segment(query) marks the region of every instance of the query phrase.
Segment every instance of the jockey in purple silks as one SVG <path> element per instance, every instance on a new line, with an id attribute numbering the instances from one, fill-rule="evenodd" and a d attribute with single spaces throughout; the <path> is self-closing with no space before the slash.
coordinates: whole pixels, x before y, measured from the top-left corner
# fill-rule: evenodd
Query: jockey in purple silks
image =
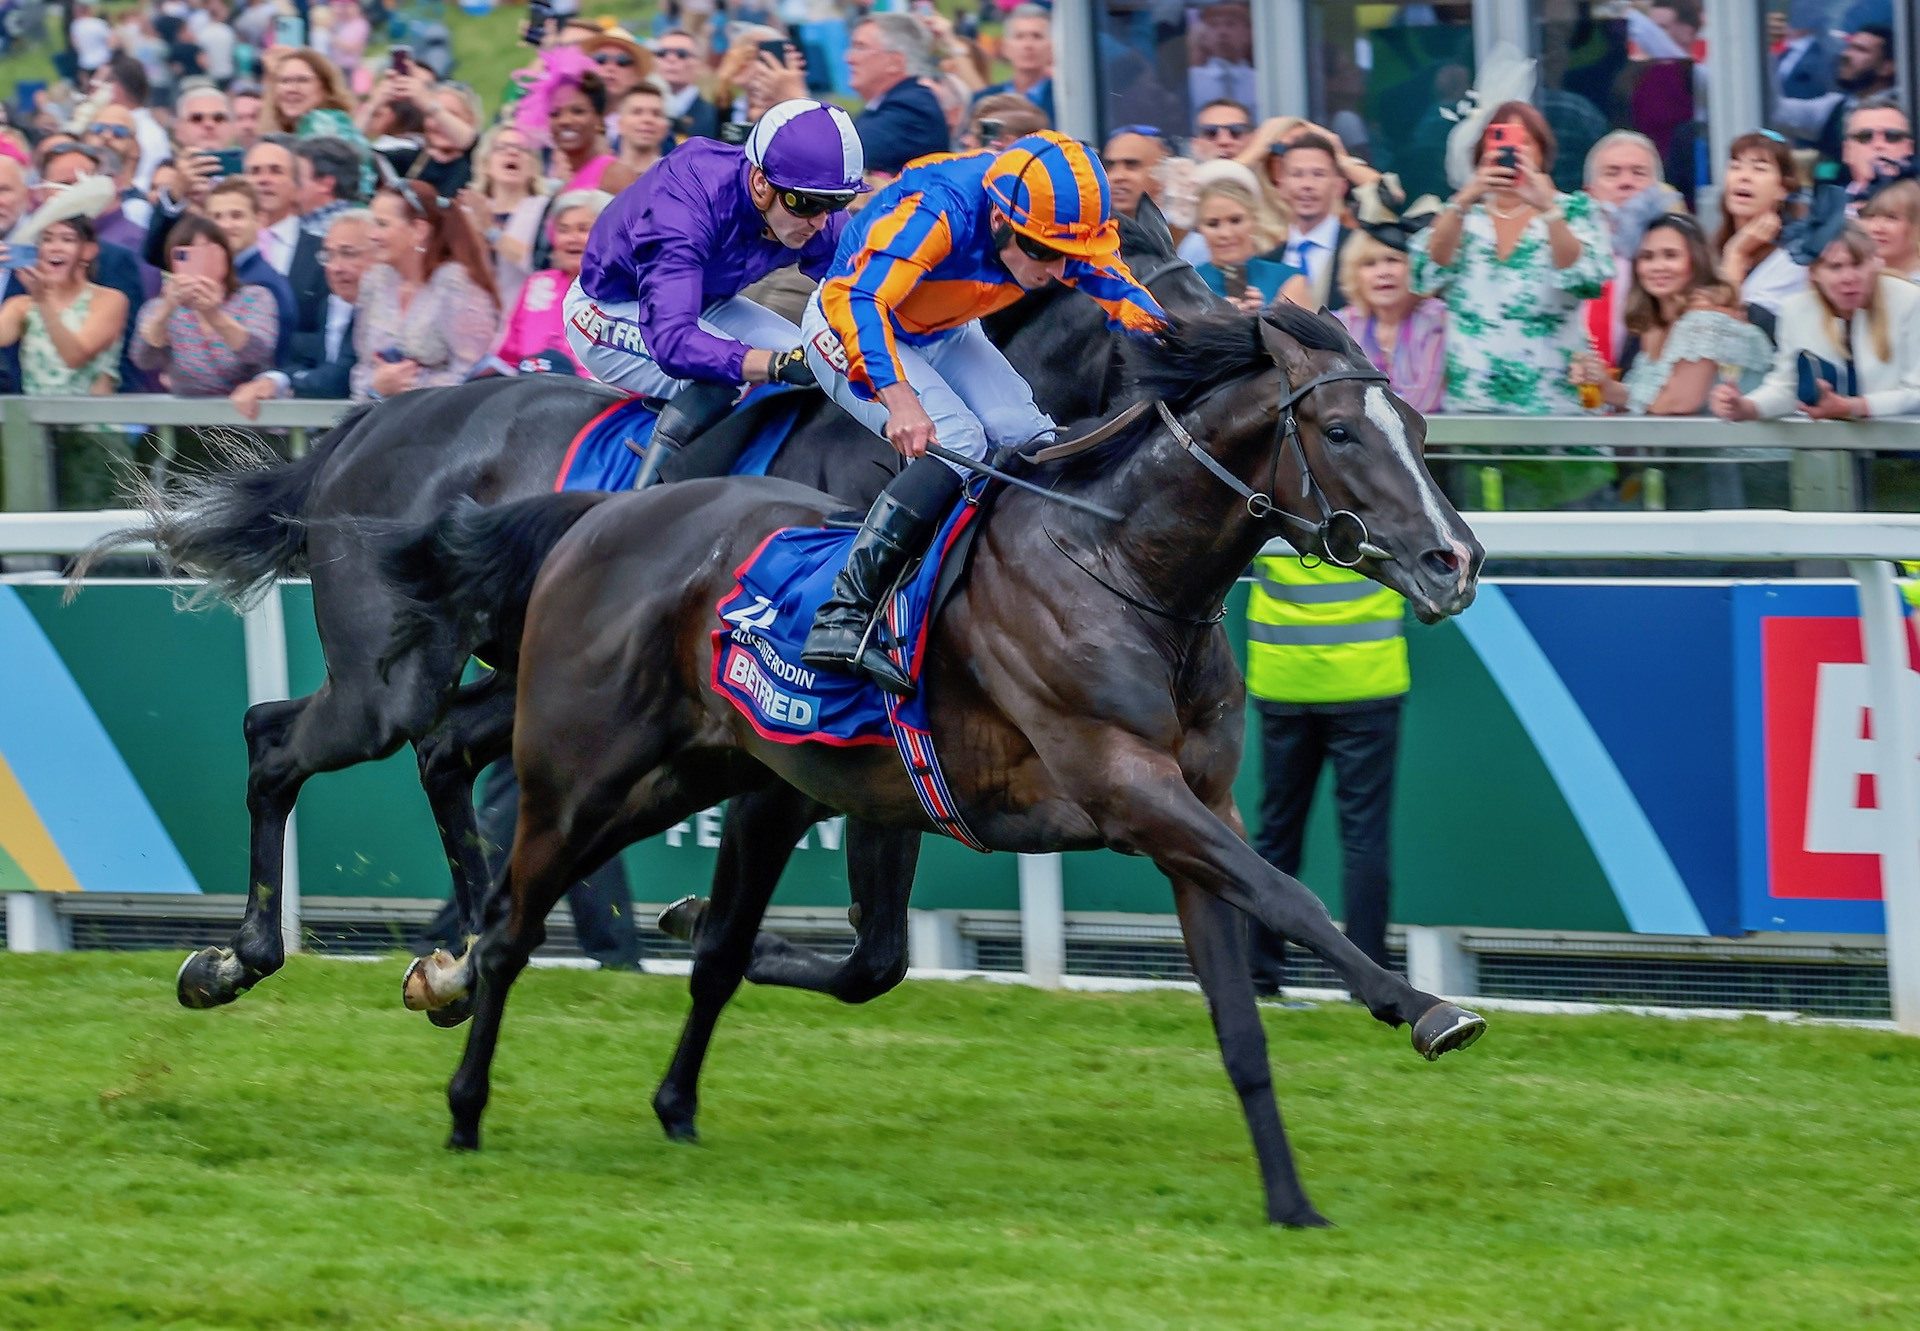
<path id="1" fill-rule="evenodd" d="M 617 197 L 595 221 L 578 276 L 564 302 L 567 336 L 582 364 L 600 381 L 665 402 L 636 489 L 646 484 L 666 453 L 679 449 L 730 411 L 743 385 L 772 381 L 813 385 L 796 326 L 738 293 L 774 270 L 795 263 L 816 281 L 828 271 L 847 220 L 845 210 L 864 186 L 862 147 L 844 110 L 798 98 L 772 107 L 738 147 L 702 138 L 689 138 Z"/>

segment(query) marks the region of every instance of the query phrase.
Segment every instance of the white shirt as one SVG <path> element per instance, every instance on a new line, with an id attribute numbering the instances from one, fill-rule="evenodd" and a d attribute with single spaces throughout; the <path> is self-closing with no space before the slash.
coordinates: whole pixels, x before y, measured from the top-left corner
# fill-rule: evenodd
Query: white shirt
<path id="1" fill-rule="evenodd" d="M 1311 287 L 1324 300 L 1331 288 L 1331 270 L 1337 245 L 1340 222 L 1337 214 L 1330 214 L 1305 233 L 1295 229 L 1290 231 L 1285 250 L 1285 261 L 1306 273 Z M 1302 242 L 1311 242 L 1309 247 L 1303 249 Z"/>
<path id="2" fill-rule="evenodd" d="M 1785 303 L 1792 297 L 1806 290 L 1808 282 L 1808 269 L 1795 263 L 1787 251 L 1776 247 L 1748 273 L 1741 285 L 1740 296 L 1743 302 L 1761 306 L 1778 319 Z"/>
<path id="3" fill-rule="evenodd" d="M 285 218 L 260 230 L 259 249 L 272 267 L 284 277 L 289 274 L 300 233 L 300 223 L 297 215 L 290 214 Z"/>
<path id="4" fill-rule="evenodd" d="M 90 15 L 73 22 L 70 29 L 70 41 L 79 68 L 85 71 L 95 70 L 108 63 L 112 56 L 112 29 L 105 20 L 95 15 Z"/>
<path id="5" fill-rule="evenodd" d="M 133 183 L 144 192 L 150 188 L 153 173 L 158 165 L 172 157 L 172 147 L 165 129 L 161 127 L 147 108 L 142 107 L 131 110 L 137 144 L 140 152 Z"/>
<path id="6" fill-rule="evenodd" d="M 343 343 L 355 312 L 354 306 L 329 290 L 324 340 L 326 359 L 331 361 L 339 358 Z"/>
<path id="7" fill-rule="evenodd" d="M 202 53 L 204 70 L 208 76 L 223 84 L 234 76 L 234 50 L 237 39 L 233 28 L 225 22 L 206 22 L 195 36 Z"/>
<path id="8" fill-rule="evenodd" d="M 1892 360 L 1882 361 L 1876 356 L 1869 315 L 1864 310 L 1852 316 L 1848 348 L 1836 347 L 1828 336 L 1826 309 L 1818 294 L 1811 289 L 1789 299 L 1782 308 L 1777 329 L 1777 350 L 1773 368 L 1750 398 L 1763 419 L 1781 417 L 1799 410 L 1797 354 L 1804 349 L 1832 363 L 1852 360 L 1860 394 L 1865 397 L 1871 417 L 1920 414 L 1920 286 L 1882 275 L 1874 299 L 1885 303 Z"/>

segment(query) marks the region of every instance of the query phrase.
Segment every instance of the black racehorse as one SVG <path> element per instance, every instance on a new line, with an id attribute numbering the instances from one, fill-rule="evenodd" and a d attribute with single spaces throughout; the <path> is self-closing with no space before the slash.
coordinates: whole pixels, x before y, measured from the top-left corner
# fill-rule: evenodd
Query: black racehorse
<path id="1" fill-rule="evenodd" d="M 932 629 L 924 680 L 952 794 L 972 832 L 993 850 L 1039 852 L 1100 847 L 1151 857 L 1171 881 L 1189 952 L 1256 1145 L 1270 1220 L 1295 1226 L 1324 1224 L 1301 1190 L 1281 1123 L 1249 972 L 1244 914 L 1320 954 L 1379 1020 L 1412 1026 L 1413 1045 L 1429 1059 L 1472 1042 L 1485 1022 L 1375 965 L 1348 942 L 1305 886 L 1269 866 L 1247 844 L 1229 791 L 1241 754 L 1245 691 L 1219 617 L 1230 586 L 1270 535 L 1289 530 L 1302 547 L 1364 554 L 1361 569 L 1404 594 L 1426 622 L 1460 611 L 1472 600 L 1483 552 L 1422 463 L 1423 425 L 1333 320 L 1283 305 L 1264 317 L 1213 313 L 1176 326 L 1163 343 L 1128 349 L 1142 394 L 1158 405 L 1109 442 L 1039 473 L 1052 487 L 1127 515 L 1119 526 L 1021 490 L 998 494 L 963 581 Z M 453 1146 L 476 1149 L 504 1003 L 565 886 L 613 853 L 727 797 L 731 802 L 711 902 L 677 904 L 662 921 L 693 939 L 692 1012 L 653 1106 L 671 1138 L 693 1137 L 699 1072 L 718 1014 L 744 977 L 864 1001 L 896 985 L 906 972 L 907 903 L 920 836 L 932 828 L 893 749 L 770 744 L 710 688 L 715 610 L 743 558 L 777 527 L 818 523 L 837 505 L 828 497 L 771 479 L 692 483 L 622 497 L 568 496 L 455 512 L 393 544 L 382 566 L 432 623 L 451 612 L 519 660 L 513 754 L 523 793 L 506 875 L 488 898 L 484 931 L 460 963 L 426 968 L 426 1001 L 474 1005 L 465 1056 L 449 1087 Z M 829 809 L 845 813 L 857 943 L 846 958 L 824 957 L 758 929 L 778 876 L 801 830 Z"/>
<path id="2" fill-rule="evenodd" d="M 413 649 L 383 663 L 397 608 L 373 568 L 365 533 L 383 523 L 424 521 L 463 500 L 489 505 L 548 492 L 577 430 L 623 395 L 578 378 L 542 375 L 489 380 L 407 394 L 352 413 L 299 460 L 277 465 L 264 455 L 233 471 L 184 481 L 150 499 L 148 525 L 104 538 L 93 555 L 131 541 L 151 542 L 178 565 L 207 579 L 210 594 L 241 604 L 280 578 L 307 572 L 327 674 L 320 688 L 305 697 L 255 704 L 245 713 L 251 829 L 249 890 L 244 918 L 229 943 L 190 955 L 176 978 L 179 1002 L 200 1009 L 230 1002 L 284 964 L 281 913 L 285 824 L 299 791 L 310 776 L 385 757 L 411 741 L 444 849 L 462 918 L 473 925 L 485 872 L 471 798 L 474 774 L 504 749 L 511 730 L 512 680 L 495 671 L 462 689 L 450 716 L 444 684 L 467 654 L 449 631 L 420 635 Z M 1063 289 L 1036 293 L 996 318 L 996 339 L 1032 381 L 1041 408 L 1064 422 L 1101 411 L 1116 380 L 1117 350 L 1097 307 Z M 815 395 L 772 465 L 770 473 L 865 507 L 898 469 L 894 452 L 823 396 Z M 1170 309 L 1199 309 L 1214 298 L 1190 267 L 1176 259 L 1168 227 L 1156 213 L 1123 226 L 1123 252 Z M 743 410 L 661 472 L 669 480 L 699 473 L 751 431 L 758 409 Z"/>

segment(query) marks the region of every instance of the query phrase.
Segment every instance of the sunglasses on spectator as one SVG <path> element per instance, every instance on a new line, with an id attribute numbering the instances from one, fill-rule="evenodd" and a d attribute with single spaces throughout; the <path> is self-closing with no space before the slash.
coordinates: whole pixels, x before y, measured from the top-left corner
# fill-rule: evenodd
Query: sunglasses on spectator
<path id="1" fill-rule="evenodd" d="M 133 129 L 129 127 L 111 123 L 101 122 L 95 122 L 88 126 L 86 132 L 93 135 L 100 135 L 131 140 L 136 136 Z"/>
<path id="2" fill-rule="evenodd" d="M 1017 247 L 1028 257 L 1040 263 L 1051 263 L 1067 258 L 1065 254 L 1049 246 L 1022 233 L 1016 231 L 1013 238 Z"/>
<path id="3" fill-rule="evenodd" d="M 635 65 L 634 57 L 624 52 L 609 51 L 598 53 L 593 56 L 594 63 L 602 65 L 611 65 L 623 68 L 629 68 Z"/>
<path id="4" fill-rule="evenodd" d="M 1891 144 L 1902 144 L 1912 142 L 1914 136 L 1911 130 L 1896 128 L 1875 128 L 1852 131 L 1846 137 L 1854 143 L 1869 143 L 1878 140 Z"/>
<path id="5" fill-rule="evenodd" d="M 779 191 L 778 197 L 784 208 L 796 218 L 807 219 L 843 210 L 853 201 L 851 195 L 820 194 L 789 190 Z"/>
<path id="6" fill-rule="evenodd" d="M 226 111 L 217 113 L 191 113 L 183 117 L 187 122 L 193 124 L 225 124 L 230 122 L 231 117 Z"/>
<path id="7" fill-rule="evenodd" d="M 1196 136 L 1203 138 L 1215 138 L 1223 135 L 1241 137 L 1250 134 L 1255 127 L 1251 123 L 1243 122 L 1233 122 L 1196 126 Z"/>
<path id="8" fill-rule="evenodd" d="M 989 119 L 984 119 L 976 122 L 975 135 L 984 144 L 998 138 L 1005 132 L 1006 127 L 1004 121 Z"/>
<path id="9" fill-rule="evenodd" d="M 324 247 L 317 251 L 318 262 L 324 267 L 337 260 L 351 261 L 359 257 L 365 252 L 362 248 L 353 246 L 343 246 L 339 247 Z"/>
<path id="10" fill-rule="evenodd" d="M 697 54 L 693 48 L 671 47 L 659 47 L 655 53 L 661 58 L 681 58 L 692 59 Z"/>

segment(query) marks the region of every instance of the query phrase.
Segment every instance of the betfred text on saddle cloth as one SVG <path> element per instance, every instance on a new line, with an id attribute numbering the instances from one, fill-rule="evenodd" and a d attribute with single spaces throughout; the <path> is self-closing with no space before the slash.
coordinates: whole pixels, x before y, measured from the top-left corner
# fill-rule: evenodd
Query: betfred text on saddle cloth
<path id="1" fill-rule="evenodd" d="M 801 662 L 801 647 L 817 605 L 828 596 L 855 534 L 842 529 L 801 527 L 774 531 L 736 571 L 736 585 L 716 606 L 721 625 L 715 629 L 712 687 L 741 713 L 761 737 L 781 743 L 818 743 L 837 746 L 896 744 L 924 809 L 938 829 L 975 849 L 984 850 L 959 816 L 939 764 L 929 724 L 926 690 L 904 699 L 886 693 L 862 676 L 818 670 Z M 875 629 L 882 646 L 909 675 L 918 681 L 943 563 L 981 513 L 974 503 L 962 502 L 948 515 L 927 556 L 888 599 L 882 624 Z"/>

